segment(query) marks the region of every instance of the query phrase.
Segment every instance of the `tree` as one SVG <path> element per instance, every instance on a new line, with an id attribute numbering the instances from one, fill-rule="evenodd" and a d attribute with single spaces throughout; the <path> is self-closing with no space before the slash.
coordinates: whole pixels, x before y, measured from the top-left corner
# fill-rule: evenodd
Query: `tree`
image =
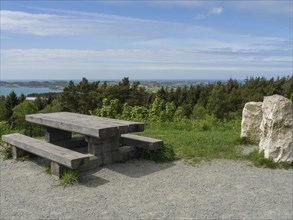
<path id="1" fill-rule="evenodd" d="M 49 113 L 56 112 L 60 112 L 62 111 L 62 107 L 61 102 L 56 99 L 52 101 L 51 104 L 47 105 L 42 111 L 39 112 L 43 113 Z"/>
<path id="2" fill-rule="evenodd" d="M 0 121 L 5 120 L 5 114 L 4 116 L 5 112 L 5 96 L 0 96 Z"/>
<path id="3" fill-rule="evenodd" d="M 25 101 L 18 105 L 13 108 L 13 127 L 19 129 L 24 129 L 26 134 L 29 134 L 31 137 L 33 134 L 33 128 L 32 124 L 26 121 L 25 118 L 26 115 L 31 114 L 37 113 L 38 110 L 36 106 L 32 103 L 26 100 Z"/>
<path id="4" fill-rule="evenodd" d="M 223 88 L 223 86 L 219 84 L 216 84 L 213 89 L 208 99 L 207 108 L 208 112 L 213 115 L 219 119 L 224 119 L 227 114 L 227 98 L 225 95 Z"/>
<path id="5" fill-rule="evenodd" d="M 77 89 L 73 81 L 69 81 L 69 85 L 64 88 L 64 92 L 62 94 L 61 99 L 63 107 L 64 110 L 67 111 L 74 112 L 78 112 L 78 101 L 79 97 L 77 91 Z"/>
<path id="6" fill-rule="evenodd" d="M 4 119 L 8 121 L 10 123 L 12 123 L 13 108 L 19 104 L 19 100 L 15 92 L 14 91 L 12 92 L 6 97 L 4 105 L 5 109 L 4 115 Z"/>
<path id="7" fill-rule="evenodd" d="M 19 97 L 19 101 L 20 103 L 24 101 L 25 99 L 26 101 L 26 97 L 22 92 L 21 95 Z"/>

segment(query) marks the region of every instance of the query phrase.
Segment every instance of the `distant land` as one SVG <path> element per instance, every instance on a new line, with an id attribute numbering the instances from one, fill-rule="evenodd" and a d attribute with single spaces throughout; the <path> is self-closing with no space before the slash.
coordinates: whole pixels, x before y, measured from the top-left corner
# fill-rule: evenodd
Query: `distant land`
<path id="1" fill-rule="evenodd" d="M 41 93 L 58 92 L 62 92 L 64 88 L 68 85 L 69 80 L 8 80 L 4 81 L 0 81 L 1 91 L 1 95 L 7 96 L 10 92 L 14 91 L 19 96 L 22 92 L 24 95 L 28 95 L 32 93 Z M 162 87 L 174 88 L 179 87 L 195 85 L 200 84 L 214 83 L 219 82 L 225 83 L 229 80 L 167 80 L 169 79 L 163 80 L 148 80 L 129 80 L 132 82 L 140 81 L 140 86 L 145 87 L 148 92 L 156 92 Z M 111 85 L 112 84 L 117 84 L 122 80 L 99 80 L 102 82 L 106 82 Z M 80 80 L 72 80 L 76 83 L 80 83 Z M 239 83 L 243 83 L 245 80 L 238 80 Z M 100 81 L 98 80 L 89 80 L 89 82 Z"/>
<path id="2" fill-rule="evenodd" d="M 0 81 L 0 86 L 11 87 L 44 87 L 54 89 L 54 88 L 59 89 L 58 87 L 63 87 L 63 88 L 67 85 L 70 80 L 6 80 L 4 81 Z M 224 83 L 228 81 L 228 79 L 212 79 L 214 80 L 208 79 L 204 79 L 196 80 L 192 79 L 188 80 L 183 79 L 185 80 L 180 79 L 176 80 L 163 79 L 157 80 L 153 79 L 135 80 L 131 80 L 130 78 L 130 82 L 135 82 L 139 81 L 142 84 L 148 84 L 163 86 L 176 86 L 174 87 L 180 86 L 191 85 L 204 83 L 209 83 L 222 82 Z M 103 82 L 107 82 L 110 84 L 115 84 L 121 81 L 121 79 L 117 80 L 116 80 L 110 79 L 112 80 L 87 80 L 90 82 L 98 81 Z M 82 80 L 72 80 L 76 83 L 78 83 Z M 236 80 L 241 83 L 245 81 L 242 79 L 240 80 Z"/>
<path id="3" fill-rule="evenodd" d="M 24 81 L 18 80 L 20 81 L 0 81 L 0 86 L 3 87 L 7 87 L 14 88 L 21 87 L 40 88 L 45 88 L 61 90 L 68 84 L 68 81 L 51 80 L 49 81 Z"/>

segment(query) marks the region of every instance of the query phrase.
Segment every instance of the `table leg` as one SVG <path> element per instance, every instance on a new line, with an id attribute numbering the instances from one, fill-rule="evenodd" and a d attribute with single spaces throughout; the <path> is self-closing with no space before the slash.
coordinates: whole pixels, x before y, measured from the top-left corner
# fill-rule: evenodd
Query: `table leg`
<path id="1" fill-rule="evenodd" d="M 72 136 L 71 132 L 58 129 L 47 127 L 45 127 L 45 141 L 51 143 L 57 141 L 66 140 L 70 140 Z"/>
<path id="2" fill-rule="evenodd" d="M 119 137 L 117 136 L 112 137 L 108 138 L 99 138 L 88 136 L 87 135 L 86 140 L 88 143 L 88 153 L 93 154 L 97 156 L 98 160 L 102 160 L 102 164 L 104 165 L 113 163 L 119 160 L 120 159 L 119 144 Z"/>

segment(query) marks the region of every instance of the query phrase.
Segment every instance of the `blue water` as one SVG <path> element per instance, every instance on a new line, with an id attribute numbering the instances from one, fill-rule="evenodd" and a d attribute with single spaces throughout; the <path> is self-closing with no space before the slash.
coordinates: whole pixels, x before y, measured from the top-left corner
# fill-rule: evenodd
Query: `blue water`
<path id="1" fill-rule="evenodd" d="M 25 96 L 26 95 L 33 93 L 46 93 L 53 92 L 55 93 L 59 92 L 63 92 L 63 90 L 52 90 L 48 88 L 44 87 L 39 88 L 27 87 L 15 87 L 13 88 L 9 87 L 5 87 L 1 86 L 0 91 L 0 95 L 2 95 L 6 96 L 13 91 L 18 95 L 21 95 L 22 92 Z"/>

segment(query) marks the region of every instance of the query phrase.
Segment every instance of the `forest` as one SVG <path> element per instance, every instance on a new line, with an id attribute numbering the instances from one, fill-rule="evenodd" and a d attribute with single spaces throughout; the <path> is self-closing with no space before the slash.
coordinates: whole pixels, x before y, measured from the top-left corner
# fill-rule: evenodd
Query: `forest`
<path id="1" fill-rule="evenodd" d="M 34 102 L 27 101 L 24 95 L 18 96 L 13 92 L 6 96 L 0 96 L 0 121 L 1 135 L 15 131 L 32 136 L 38 136 L 42 135 L 42 129 L 25 121 L 24 117 L 28 114 L 66 111 L 142 122 L 146 123 L 145 135 L 163 139 L 166 147 L 159 153 L 151 154 L 143 153 L 155 160 L 170 160 L 176 158 L 182 158 L 188 161 L 194 161 L 217 158 L 234 159 L 244 159 L 238 146 L 244 143 L 240 138 L 240 127 L 242 110 L 246 102 L 253 101 L 262 101 L 264 96 L 276 94 L 285 96 L 293 101 L 293 76 L 268 79 L 262 77 L 248 78 L 242 83 L 232 79 L 225 83 L 221 82 L 186 86 L 174 88 L 170 87 L 162 87 L 155 93 L 148 92 L 139 82 L 130 82 L 129 78 L 125 77 L 117 84 L 110 84 L 98 81 L 90 82 L 84 77 L 78 84 L 70 81 L 62 93 L 39 95 Z"/>

